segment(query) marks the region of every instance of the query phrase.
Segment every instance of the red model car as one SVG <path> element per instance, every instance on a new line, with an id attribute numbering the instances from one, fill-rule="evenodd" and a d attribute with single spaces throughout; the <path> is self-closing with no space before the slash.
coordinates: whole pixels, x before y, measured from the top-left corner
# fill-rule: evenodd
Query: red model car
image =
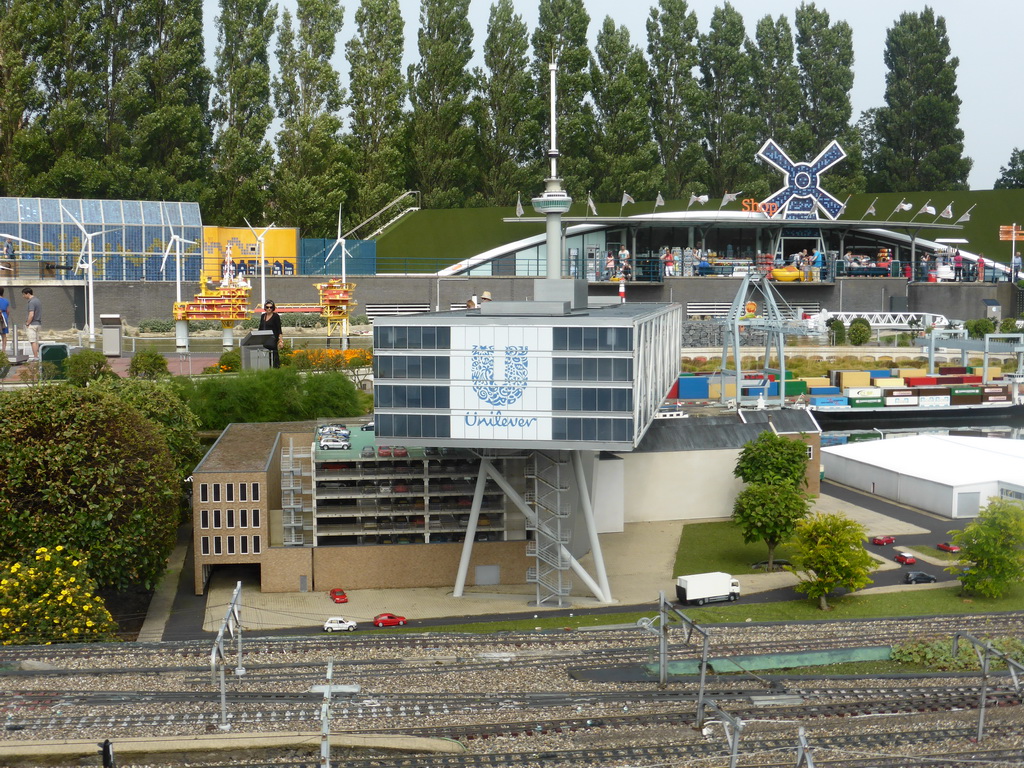
<path id="1" fill-rule="evenodd" d="M 875 545 L 887 545 L 895 543 L 895 537 L 887 535 L 885 536 L 876 536 L 871 539 L 871 543 Z"/>
<path id="2" fill-rule="evenodd" d="M 952 553 L 956 553 L 960 552 L 960 547 L 952 543 L 948 542 L 944 542 L 937 545 L 937 549 L 948 552 Z"/>
<path id="3" fill-rule="evenodd" d="M 374 616 L 373 623 L 376 627 L 395 626 L 402 626 L 406 624 L 406 619 L 407 618 L 388 613 L 384 613 Z"/>
<path id="4" fill-rule="evenodd" d="M 348 598 L 344 589 L 339 588 L 335 588 L 329 591 L 329 596 L 335 604 L 348 603 Z"/>
<path id="5" fill-rule="evenodd" d="M 912 554 L 905 552 L 898 552 L 895 557 L 895 561 L 905 565 L 912 565 L 916 563 L 916 558 Z"/>

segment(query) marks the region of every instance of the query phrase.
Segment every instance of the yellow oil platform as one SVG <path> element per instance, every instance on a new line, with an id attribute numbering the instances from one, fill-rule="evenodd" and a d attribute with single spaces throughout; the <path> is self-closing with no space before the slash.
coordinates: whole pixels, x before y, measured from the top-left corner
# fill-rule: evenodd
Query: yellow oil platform
<path id="1" fill-rule="evenodd" d="M 349 332 L 349 320 L 352 309 L 358 304 L 353 298 L 356 283 L 342 282 L 337 279 L 331 279 L 326 282 L 316 284 L 320 297 L 320 313 L 326 322 L 328 335 L 332 335 L 337 330 L 341 336 L 347 336 Z"/>

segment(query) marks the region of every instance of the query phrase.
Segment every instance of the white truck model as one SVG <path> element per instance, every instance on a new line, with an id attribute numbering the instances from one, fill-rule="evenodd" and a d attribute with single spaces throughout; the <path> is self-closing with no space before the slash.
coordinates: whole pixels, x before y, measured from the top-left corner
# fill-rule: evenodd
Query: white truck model
<path id="1" fill-rule="evenodd" d="M 734 601 L 739 597 L 741 591 L 739 582 L 729 574 L 722 572 L 711 572 L 679 576 L 676 580 L 676 594 L 679 602 L 700 605 L 710 602 L 719 601 Z"/>

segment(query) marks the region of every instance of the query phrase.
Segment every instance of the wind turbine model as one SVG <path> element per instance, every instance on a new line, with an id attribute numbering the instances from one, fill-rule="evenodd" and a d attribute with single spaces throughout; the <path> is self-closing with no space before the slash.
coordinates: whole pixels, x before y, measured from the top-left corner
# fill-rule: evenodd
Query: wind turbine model
<path id="1" fill-rule="evenodd" d="M 85 240 L 76 270 L 83 270 L 87 272 L 87 280 L 88 330 L 90 342 L 95 342 L 95 310 L 94 287 L 94 257 L 93 238 L 111 231 L 107 230 L 90 233 L 85 228 L 62 204 L 61 209 L 70 217 L 82 233 Z"/>
<path id="2" fill-rule="evenodd" d="M 261 294 L 260 307 L 262 308 L 266 302 L 265 279 L 264 237 L 268 231 L 274 227 L 273 223 L 258 235 L 246 218 L 244 219 L 248 227 L 258 242 L 258 253 L 260 265 L 260 282 Z"/>
<path id="3" fill-rule="evenodd" d="M 190 241 L 175 233 L 172 225 L 167 225 L 171 233 L 171 237 L 166 246 L 160 268 L 161 275 L 165 274 L 165 265 L 172 248 L 175 248 L 176 256 L 176 302 L 182 302 L 181 290 L 182 244 L 195 244 L 195 241 Z M 161 206 L 161 213 L 162 225 L 164 225 L 164 214 L 162 204 Z"/>
<path id="4" fill-rule="evenodd" d="M 342 266 L 341 282 L 346 284 L 346 262 L 347 254 L 346 241 L 342 234 L 342 206 L 339 205 L 338 223 L 337 234 L 337 238 L 335 242 L 325 258 L 325 266 L 339 244 L 342 250 L 341 262 Z"/>
<path id="5" fill-rule="evenodd" d="M 0 239 L 11 240 L 36 246 L 41 248 L 40 244 L 10 234 L 0 233 Z M 0 265 L 0 269 L 11 271 L 13 271 L 13 268 L 5 265 Z M 7 255 L 5 254 L 0 254 L 1 255 Z"/>

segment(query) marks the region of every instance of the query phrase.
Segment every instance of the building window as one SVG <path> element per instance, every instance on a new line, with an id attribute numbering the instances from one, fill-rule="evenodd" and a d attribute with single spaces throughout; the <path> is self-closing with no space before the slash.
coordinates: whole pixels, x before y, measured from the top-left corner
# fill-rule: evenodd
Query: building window
<path id="1" fill-rule="evenodd" d="M 633 380 L 633 361 L 629 358 L 607 358 L 588 357 L 584 358 L 553 358 L 553 381 L 586 381 L 629 382 Z"/>
<path id="2" fill-rule="evenodd" d="M 210 555 L 210 537 L 204 535 L 201 539 L 201 553 L 204 555 Z"/>
<path id="3" fill-rule="evenodd" d="M 212 500 L 215 502 L 219 502 L 221 499 L 221 488 L 220 484 L 212 484 Z"/>
<path id="4" fill-rule="evenodd" d="M 375 404 L 382 408 L 413 408 L 448 409 L 450 405 L 450 391 L 449 387 L 382 385 L 377 387 L 375 391 Z"/>
<path id="5" fill-rule="evenodd" d="M 227 554 L 231 555 L 235 554 L 235 536 L 228 536 L 226 541 L 227 545 Z"/>
<path id="6" fill-rule="evenodd" d="M 450 379 L 450 359 L 446 357 L 424 356 L 390 356 L 383 355 L 375 357 L 374 363 L 375 378 L 386 379 Z"/>
<path id="7" fill-rule="evenodd" d="M 213 538 L 214 548 L 214 555 L 222 555 L 222 538 L 218 536 Z"/>
<path id="8" fill-rule="evenodd" d="M 407 414 L 377 414 L 375 418 L 375 430 L 378 437 L 423 437 L 427 438 L 442 437 L 449 437 L 451 421 L 449 415 Z"/>
<path id="9" fill-rule="evenodd" d="M 252 509 L 251 514 L 251 528 L 260 528 L 260 509 Z"/>
<path id="10" fill-rule="evenodd" d="M 239 483 L 239 501 L 247 501 L 247 485 L 244 483 Z"/>
<path id="11" fill-rule="evenodd" d="M 234 528 L 235 526 L 234 509 L 226 509 L 226 521 L 225 528 Z"/>
<path id="12" fill-rule="evenodd" d="M 261 550 L 261 537 L 258 535 L 254 535 L 252 538 L 252 550 L 253 554 L 260 554 Z"/>
<path id="13" fill-rule="evenodd" d="M 240 554 L 248 554 L 248 541 L 249 537 L 246 535 L 242 535 L 244 536 L 240 536 Z"/>
<path id="14" fill-rule="evenodd" d="M 553 329 L 553 349 L 557 350 L 578 351 L 633 351 L 633 329 L 626 327 L 576 327 L 570 328 L 562 327 Z"/>
<path id="15" fill-rule="evenodd" d="M 218 529 L 222 528 L 221 510 L 217 509 L 213 509 L 213 528 Z"/>
<path id="16" fill-rule="evenodd" d="M 806 445 L 806 451 L 808 460 L 814 460 L 814 449 L 812 445 Z"/>
<path id="17" fill-rule="evenodd" d="M 592 388 L 552 388 L 552 411 L 563 411 L 608 412 L 612 411 L 632 413 L 632 391 L 628 389 Z"/>
<path id="18" fill-rule="evenodd" d="M 248 513 L 246 509 L 239 509 L 239 528 L 248 528 Z"/>
<path id="19" fill-rule="evenodd" d="M 260 487 L 259 483 L 251 483 L 251 501 L 260 501 Z"/>
<path id="20" fill-rule="evenodd" d="M 200 486 L 200 502 L 209 502 L 209 488 L 207 483 L 201 483 Z"/>
<path id="21" fill-rule="evenodd" d="M 201 529 L 209 529 L 209 511 L 206 509 L 202 509 L 200 513 L 201 525 Z"/>
<path id="22" fill-rule="evenodd" d="M 234 501 L 234 484 L 229 483 L 225 485 L 225 499 L 228 503 Z"/>

